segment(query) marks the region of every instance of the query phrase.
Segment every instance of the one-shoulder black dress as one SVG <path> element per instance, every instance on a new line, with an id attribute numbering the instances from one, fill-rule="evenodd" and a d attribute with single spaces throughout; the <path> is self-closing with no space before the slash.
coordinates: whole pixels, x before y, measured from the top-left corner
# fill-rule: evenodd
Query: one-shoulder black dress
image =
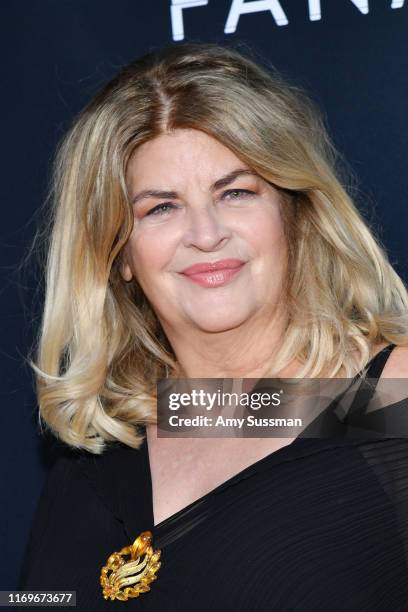
<path id="1" fill-rule="evenodd" d="M 34 518 L 20 577 L 19 589 L 77 591 L 77 609 L 87 612 L 103 610 L 178 611 L 182 612 L 205 611 L 349 612 L 400 611 L 408 609 L 408 438 L 396 437 L 367 440 L 298 437 L 291 443 L 254 463 L 154 527 L 151 478 L 146 439 L 140 451 L 118 444 L 101 456 L 73 453 L 58 459 L 49 473 Z M 153 547 L 161 550 L 161 565 L 150 591 L 126 602 L 104 600 L 99 580 L 101 569 L 110 554 L 132 543 L 138 534 L 148 529 L 153 533 Z M 370 361 L 366 376 L 379 377 L 393 346 L 389 345 Z"/>

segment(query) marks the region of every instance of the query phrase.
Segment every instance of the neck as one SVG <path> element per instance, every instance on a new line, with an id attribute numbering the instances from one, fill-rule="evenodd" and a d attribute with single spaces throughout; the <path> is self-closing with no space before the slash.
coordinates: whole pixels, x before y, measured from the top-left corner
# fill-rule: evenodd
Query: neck
<path id="1" fill-rule="evenodd" d="M 164 330 L 176 355 L 180 370 L 179 378 L 261 378 L 272 362 L 280 346 L 286 325 L 286 318 L 278 312 L 274 317 L 269 316 L 267 320 L 250 321 L 243 325 L 233 329 L 215 333 L 210 333 L 194 328 L 179 334 L 173 329 Z"/>

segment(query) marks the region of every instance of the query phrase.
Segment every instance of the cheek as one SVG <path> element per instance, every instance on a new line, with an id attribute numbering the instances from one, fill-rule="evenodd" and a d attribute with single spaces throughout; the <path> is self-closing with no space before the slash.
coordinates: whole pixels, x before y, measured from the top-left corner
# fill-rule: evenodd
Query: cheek
<path id="1" fill-rule="evenodd" d="M 136 233 L 130 238 L 128 246 L 129 259 L 131 262 L 133 272 L 136 278 L 152 279 L 155 272 L 161 271 L 168 261 L 169 253 L 169 248 L 166 241 L 158 234 L 140 234 Z"/>
<path id="2" fill-rule="evenodd" d="M 272 208 L 266 207 L 260 210 L 242 229 L 245 233 L 247 239 L 252 245 L 255 251 L 260 255 L 267 256 L 268 254 L 275 257 L 281 252 L 286 243 L 282 219 L 278 209 L 275 207 Z"/>

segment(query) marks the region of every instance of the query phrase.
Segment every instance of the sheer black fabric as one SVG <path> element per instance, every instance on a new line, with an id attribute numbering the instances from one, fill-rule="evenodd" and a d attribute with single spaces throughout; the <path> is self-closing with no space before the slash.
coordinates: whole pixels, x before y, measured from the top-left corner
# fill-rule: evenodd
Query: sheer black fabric
<path id="1" fill-rule="evenodd" d="M 408 611 L 408 438 L 355 439 L 298 437 L 290 444 L 254 463 L 199 499 L 155 526 L 153 520 L 151 479 L 146 439 L 139 451 L 118 444 L 101 456 L 73 453 L 58 460 L 49 474 L 36 511 L 20 577 L 19 589 L 77 590 L 77 609 L 87 611 L 122 609 L 154 611 L 244 611 L 313 612 L 318 611 Z M 99 581 L 100 571 L 110 554 L 131 543 L 139 533 L 146 530 L 152 531 L 154 548 L 160 548 L 162 565 L 149 592 L 126 602 L 104 601 Z M 373 359 L 366 371 L 366 376 L 379 378 L 392 348 L 391 344 Z"/>

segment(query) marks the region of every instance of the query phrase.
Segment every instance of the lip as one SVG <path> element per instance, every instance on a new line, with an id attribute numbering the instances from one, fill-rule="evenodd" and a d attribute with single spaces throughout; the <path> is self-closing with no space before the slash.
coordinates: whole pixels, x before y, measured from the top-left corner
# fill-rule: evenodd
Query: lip
<path id="1" fill-rule="evenodd" d="M 241 267 L 245 262 L 241 260 L 237 259 L 229 258 L 231 259 L 225 259 L 213 262 L 205 262 L 193 265 L 188 267 L 182 271 L 182 274 L 189 275 L 212 272 L 220 270 L 229 269 L 233 269 Z"/>
<path id="2" fill-rule="evenodd" d="M 214 288 L 222 286 L 231 281 L 240 271 L 246 262 L 236 259 L 227 259 L 214 262 L 205 262 L 201 264 L 195 264 L 185 269 L 182 273 L 183 275 L 193 282 L 201 286 L 209 288 Z"/>

